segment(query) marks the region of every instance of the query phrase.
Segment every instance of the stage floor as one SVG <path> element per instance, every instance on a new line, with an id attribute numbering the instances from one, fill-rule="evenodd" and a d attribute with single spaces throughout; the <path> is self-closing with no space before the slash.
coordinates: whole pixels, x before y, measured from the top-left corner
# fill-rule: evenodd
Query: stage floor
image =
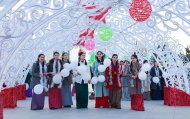
<path id="1" fill-rule="evenodd" d="M 117 109 L 95 109 L 94 106 L 94 100 L 89 100 L 89 104 L 88 109 L 81 109 L 79 110 L 75 108 L 75 99 L 74 101 L 74 105 L 72 108 L 68 109 L 67 108 L 56 110 L 49 110 L 48 107 L 48 98 L 46 98 L 46 104 L 44 110 L 33 111 L 31 110 L 30 109 L 31 98 L 26 99 L 28 100 L 22 101 L 18 101 L 18 107 L 14 109 L 4 109 L 4 119 L 190 119 L 190 107 L 171 107 L 165 106 L 163 105 L 163 101 L 145 101 L 145 111 L 141 112 L 130 110 L 130 102 L 128 101 L 122 101 L 122 108 L 121 110 Z"/>

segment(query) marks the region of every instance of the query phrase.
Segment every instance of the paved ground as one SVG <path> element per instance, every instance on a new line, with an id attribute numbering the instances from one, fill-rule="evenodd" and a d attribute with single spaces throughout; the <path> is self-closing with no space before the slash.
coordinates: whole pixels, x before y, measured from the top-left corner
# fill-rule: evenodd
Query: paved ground
<path id="1" fill-rule="evenodd" d="M 31 99 L 27 99 L 26 101 L 19 101 L 18 103 L 18 107 L 14 109 L 5 109 L 4 112 L 4 119 L 190 119 L 190 107 L 171 107 L 165 106 L 163 105 L 163 101 L 145 101 L 145 107 L 146 111 L 142 112 L 141 112 L 130 110 L 130 102 L 128 101 L 123 101 L 122 104 L 122 108 L 121 110 L 113 109 L 95 109 L 94 106 L 94 101 L 89 101 L 89 108 L 87 109 L 83 109 L 77 110 L 74 105 L 73 107 L 69 109 L 49 110 L 48 107 L 48 101 L 46 97 L 46 101 L 45 110 L 35 111 L 30 110 L 30 105 Z"/>

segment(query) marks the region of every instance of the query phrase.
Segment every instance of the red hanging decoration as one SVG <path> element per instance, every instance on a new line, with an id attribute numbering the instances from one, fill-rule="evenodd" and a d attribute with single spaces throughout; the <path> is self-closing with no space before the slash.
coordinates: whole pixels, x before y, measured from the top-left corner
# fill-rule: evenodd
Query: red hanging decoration
<path id="1" fill-rule="evenodd" d="M 105 9 L 103 8 L 100 9 L 95 12 L 101 12 Z"/>
<path id="2" fill-rule="evenodd" d="M 109 8 L 100 14 L 96 16 L 90 16 L 88 17 L 98 21 L 99 20 L 103 18 L 108 12 L 111 8 L 112 9 L 111 5 Z"/>
<path id="3" fill-rule="evenodd" d="M 89 28 L 78 36 L 80 37 L 80 38 L 85 36 L 88 35 L 90 28 Z"/>
<path id="4" fill-rule="evenodd" d="M 80 45 L 84 47 L 85 45 L 85 41 L 83 41 L 83 43 L 82 41 Z"/>
<path id="5" fill-rule="evenodd" d="M 101 21 L 105 24 L 106 24 L 106 20 L 105 18 Z"/>
<path id="6" fill-rule="evenodd" d="M 150 16 L 152 12 L 152 8 L 150 2 L 147 0 L 135 0 L 131 3 L 129 11 L 130 13 L 130 15 L 135 21 L 142 22 L 148 19 Z"/>
<path id="7" fill-rule="evenodd" d="M 91 6 L 85 5 L 81 5 L 87 9 L 95 9 L 96 7 L 96 5 L 89 5 Z"/>
<path id="8" fill-rule="evenodd" d="M 92 38 L 94 38 L 94 33 L 95 29 L 91 31 L 88 36 Z"/>

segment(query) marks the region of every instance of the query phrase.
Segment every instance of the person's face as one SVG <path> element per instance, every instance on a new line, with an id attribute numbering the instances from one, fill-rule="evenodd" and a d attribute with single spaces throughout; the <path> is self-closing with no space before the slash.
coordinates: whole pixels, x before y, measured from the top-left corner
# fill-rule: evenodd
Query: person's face
<path id="1" fill-rule="evenodd" d="M 68 54 L 66 52 L 63 57 L 64 60 L 68 60 Z"/>
<path id="2" fill-rule="evenodd" d="M 157 67 L 158 65 L 157 61 L 156 63 L 155 61 L 154 66 Z"/>
<path id="3" fill-rule="evenodd" d="M 124 65 L 124 62 L 122 61 L 119 62 L 121 63 L 119 64 Z"/>
<path id="4" fill-rule="evenodd" d="M 126 60 L 124 64 L 124 65 L 128 66 L 128 62 Z"/>
<path id="5" fill-rule="evenodd" d="M 137 59 L 136 58 L 132 56 L 131 59 L 132 63 L 137 63 Z"/>
<path id="6" fill-rule="evenodd" d="M 54 59 L 57 60 L 59 59 L 60 55 L 56 53 L 55 55 L 54 53 Z"/>
<path id="7" fill-rule="evenodd" d="M 39 62 L 41 62 L 41 63 L 45 61 L 45 56 L 43 55 L 42 54 L 39 58 Z"/>
<path id="8" fill-rule="evenodd" d="M 113 56 L 112 59 L 113 62 L 117 62 L 118 58 L 118 56 Z"/>
<path id="9" fill-rule="evenodd" d="M 80 60 L 83 61 L 85 60 L 85 56 L 87 55 L 83 54 L 80 56 Z"/>
<path id="10" fill-rule="evenodd" d="M 103 56 L 103 54 L 99 52 L 97 54 L 98 59 L 101 60 Z"/>

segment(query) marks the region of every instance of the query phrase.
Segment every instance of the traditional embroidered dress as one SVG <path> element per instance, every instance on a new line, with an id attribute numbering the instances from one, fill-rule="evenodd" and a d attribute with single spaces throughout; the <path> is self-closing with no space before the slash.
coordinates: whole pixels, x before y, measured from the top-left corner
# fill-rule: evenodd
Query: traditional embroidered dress
<path id="1" fill-rule="evenodd" d="M 109 101 L 110 105 L 112 108 L 116 108 L 120 109 L 121 108 L 121 104 L 122 90 L 122 82 L 121 84 L 122 80 L 121 82 L 122 73 L 122 69 L 120 65 L 118 63 L 114 64 L 113 65 L 113 61 L 110 66 L 106 69 L 107 83 L 107 87 L 109 90 Z"/>
<path id="2" fill-rule="evenodd" d="M 76 103 L 77 109 L 83 108 L 87 108 L 88 106 L 88 81 L 82 79 L 81 73 L 80 75 L 75 69 L 73 72 L 75 79 L 76 95 Z M 78 66 L 85 65 L 87 68 L 87 72 L 85 72 L 90 74 L 90 67 L 83 62 L 79 62 Z"/>
<path id="3" fill-rule="evenodd" d="M 151 86 L 150 84 L 151 92 L 151 99 L 154 100 L 160 100 L 164 98 L 161 96 L 161 94 L 163 89 L 163 85 L 164 79 L 162 78 L 162 74 L 161 70 L 157 67 L 152 67 L 150 72 L 151 78 Z M 159 83 L 155 84 L 157 83 L 154 83 L 152 79 L 154 77 L 159 77 L 160 80 Z"/>
<path id="4" fill-rule="evenodd" d="M 138 77 L 138 74 L 140 69 L 140 65 L 137 63 L 135 64 L 134 64 L 128 68 L 128 75 L 130 83 L 129 87 L 129 91 L 131 95 L 131 109 L 133 110 L 142 111 L 146 110 L 144 108 L 144 101 L 143 96 L 141 90 L 141 81 Z M 137 76 L 134 80 L 132 77 L 132 76 Z"/>
<path id="5" fill-rule="evenodd" d="M 150 94 L 150 86 L 151 82 L 150 79 L 150 75 L 149 71 L 147 72 L 145 73 L 147 73 L 147 77 L 146 80 L 141 81 L 142 87 L 142 91 L 144 99 L 145 100 L 150 100 L 151 99 Z"/>
<path id="6" fill-rule="evenodd" d="M 95 101 L 95 107 L 98 108 L 102 106 L 104 108 L 109 108 L 108 96 L 108 92 L 107 85 L 106 81 L 102 83 L 100 82 L 98 82 L 95 86 L 95 93 L 96 101 L 95 99 L 96 103 Z M 98 66 L 101 65 L 103 65 L 103 62 L 99 62 L 95 61 L 92 68 L 93 74 L 94 76 L 98 77 L 100 75 L 105 75 L 105 72 L 100 73 L 98 70 Z"/>
<path id="7" fill-rule="evenodd" d="M 138 77 L 135 79 L 132 78 L 132 76 L 138 75 L 140 69 L 140 65 L 138 64 L 134 65 L 136 66 L 130 67 L 129 65 L 128 70 L 128 74 L 127 75 L 129 83 L 128 88 L 129 86 L 129 93 L 132 94 L 141 94 L 141 81 Z"/>
<path id="8" fill-rule="evenodd" d="M 69 76 L 64 78 L 62 82 L 61 92 L 62 94 L 62 100 L 63 106 L 68 107 L 66 106 L 70 107 L 72 104 L 73 106 L 72 97 L 71 89 L 72 79 L 72 72 L 71 70 Z M 63 67 L 65 63 L 71 63 L 68 61 L 63 61 Z"/>
<path id="9" fill-rule="evenodd" d="M 128 73 L 127 69 L 128 71 L 128 66 L 124 66 L 126 65 L 122 66 L 123 71 L 122 82 L 122 100 L 130 100 L 130 97 L 128 89 L 128 84 L 127 71 Z"/>
<path id="10" fill-rule="evenodd" d="M 49 108 L 52 109 L 57 109 L 62 108 L 62 101 L 61 90 L 58 86 L 58 85 L 53 83 L 52 78 L 53 80 L 53 76 L 54 75 L 50 74 L 48 76 L 49 80 L 48 78 L 49 88 Z M 62 69 L 63 68 L 62 61 L 60 60 L 56 60 L 52 59 L 52 61 L 51 59 L 48 65 L 48 73 L 52 72 L 57 73 L 59 73 Z"/>
<path id="11" fill-rule="evenodd" d="M 42 64 L 38 62 L 37 62 L 33 64 L 32 71 L 32 87 L 33 89 L 36 85 L 40 84 L 45 87 L 43 88 L 46 89 L 47 89 L 47 81 L 46 76 L 40 76 L 40 74 L 48 73 L 47 72 L 47 68 L 46 64 Z M 38 95 L 38 94 L 33 93 L 31 105 L 31 109 L 34 110 L 40 110 L 44 108 L 45 96 L 45 91 L 43 91 L 43 93 Z"/>

